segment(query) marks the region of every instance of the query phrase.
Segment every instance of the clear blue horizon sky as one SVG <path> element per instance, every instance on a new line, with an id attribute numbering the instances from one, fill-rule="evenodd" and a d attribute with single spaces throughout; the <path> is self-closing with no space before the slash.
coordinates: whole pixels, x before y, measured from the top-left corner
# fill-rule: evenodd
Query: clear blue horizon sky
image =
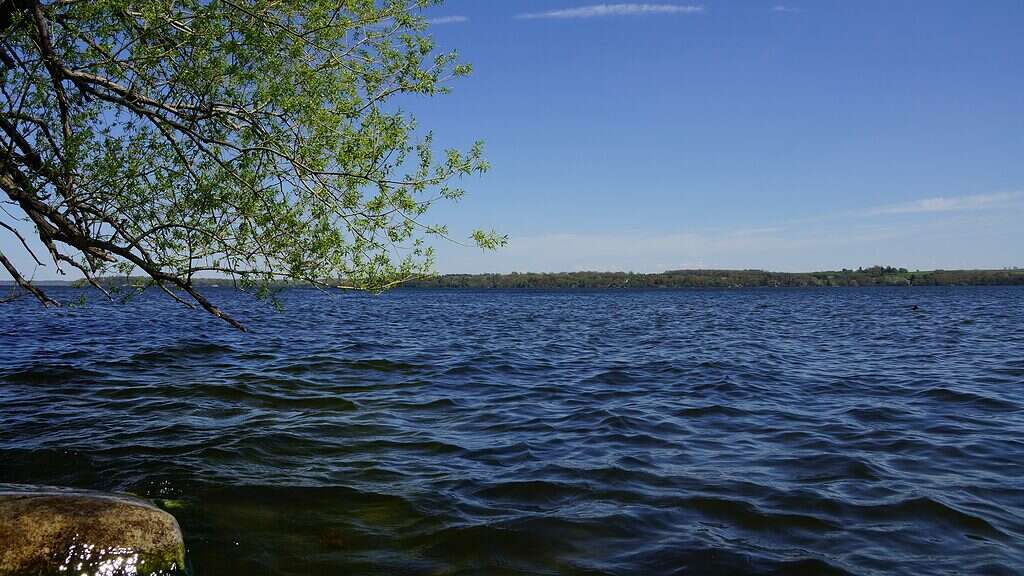
<path id="1" fill-rule="evenodd" d="M 763 268 L 792 271 L 885 264 L 921 268 L 1024 266 L 1024 33 L 1024 3 L 1013 1 L 983 3 L 860 1 L 593 4 L 565 1 L 486 2 L 451 0 L 431 13 L 439 46 L 458 49 L 475 73 L 454 85 L 454 94 L 414 106 L 423 124 L 434 129 L 439 142 L 457 144 L 484 138 L 493 169 L 483 177 L 465 182 L 470 193 L 461 203 L 436 212 L 435 218 L 462 232 L 477 224 L 510 234 L 510 246 L 496 254 L 438 245 L 440 272 L 595 270 L 657 271 L 675 268 Z"/>
<path id="2" fill-rule="evenodd" d="M 510 236 L 509 247 L 492 253 L 437 242 L 439 272 L 619 270 L 646 272 L 683 268 L 757 268 L 787 271 L 830 269 L 885 264 L 917 269 L 1024 267 L 1024 2 L 795 1 L 596 3 L 549 0 L 502 1 L 451 0 L 427 13 L 440 49 L 457 49 L 475 72 L 453 84 L 452 95 L 402 101 L 434 135 L 438 146 L 461 146 L 484 139 L 492 171 L 463 181 L 467 198 L 431 211 L 429 221 L 447 224 L 462 238 L 474 227 L 493 228 Z M 0 243 L 12 255 L 16 246 L 5 236 Z M 36 278 L 51 278 L 51 270 L 39 269 Z"/>

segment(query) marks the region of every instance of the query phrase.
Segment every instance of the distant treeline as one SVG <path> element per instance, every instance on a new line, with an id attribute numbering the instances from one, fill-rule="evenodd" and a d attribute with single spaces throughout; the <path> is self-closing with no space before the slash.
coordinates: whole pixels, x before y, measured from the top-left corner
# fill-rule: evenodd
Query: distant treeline
<path id="1" fill-rule="evenodd" d="M 785 273 L 756 270 L 677 270 L 648 274 L 617 272 L 526 273 L 496 274 L 449 274 L 408 282 L 404 287 L 423 288 L 459 288 L 482 289 L 488 288 L 511 289 L 518 288 L 541 289 L 566 288 L 704 288 L 870 286 L 1009 285 L 1024 285 L 1024 270 L 952 270 L 912 271 L 902 268 L 876 266 L 864 269 L 799 273 Z"/>
<path id="2" fill-rule="evenodd" d="M 408 281 L 399 286 L 403 288 L 488 289 L 552 289 L 567 288 L 590 289 L 625 288 L 655 289 L 662 288 L 695 288 L 893 286 L 923 286 L 1024 285 L 1024 269 L 982 270 L 950 270 L 910 271 L 904 268 L 876 266 L 868 268 L 799 273 L 772 272 L 759 270 L 673 270 L 660 273 L 592 272 L 483 274 L 448 274 Z M 99 279 L 99 283 L 109 287 L 145 284 L 146 278 L 107 277 Z M 233 285 L 230 279 L 195 278 L 194 285 L 208 287 L 229 287 Z M 277 288 L 301 287 L 307 284 L 295 282 L 279 282 L 272 285 Z M 39 284 L 87 286 L 83 281 L 70 282 L 43 282 Z M 0 285 L 11 284 L 0 280 Z"/>

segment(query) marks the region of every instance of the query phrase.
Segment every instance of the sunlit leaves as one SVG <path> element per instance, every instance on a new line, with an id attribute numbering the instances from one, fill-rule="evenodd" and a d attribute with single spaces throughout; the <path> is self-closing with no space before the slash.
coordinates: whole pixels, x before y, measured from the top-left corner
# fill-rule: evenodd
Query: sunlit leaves
<path id="1" fill-rule="evenodd" d="M 48 56 L 62 71 L 56 84 L 41 60 L 35 27 L 19 20 L 9 29 L 7 44 L 23 65 L 5 73 L 5 110 L 19 110 L 49 131 L 21 123 L 51 170 L 32 172 L 34 191 L 102 246 L 115 246 L 118 259 L 86 258 L 82 266 L 90 275 L 137 272 L 140 263 L 186 285 L 194 275 L 226 274 L 260 294 L 271 281 L 291 279 L 377 291 L 431 270 L 434 256 L 425 239 L 448 236 L 447 229 L 422 220 L 435 201 L 459 199 L 464 193 L 458 180 L 487 170 L 481 143 L 436 154 L 431 133 L 420 134 L 413 117 L 389 104 L 397 94 L 437 95 L 448 91 L 448 80 L 471 72 L 454 53 L 437 53 L 420 11 L 437 0 L 94 0 L 48 4 L 44 11 L 52 36 L 53 54 Z M 481 248 L 496 248 L 506 241 L 499 233 L 476 231 L 470 239 Z M 66 93 L 69 111 L 61 113 L 56 86 Z"/>

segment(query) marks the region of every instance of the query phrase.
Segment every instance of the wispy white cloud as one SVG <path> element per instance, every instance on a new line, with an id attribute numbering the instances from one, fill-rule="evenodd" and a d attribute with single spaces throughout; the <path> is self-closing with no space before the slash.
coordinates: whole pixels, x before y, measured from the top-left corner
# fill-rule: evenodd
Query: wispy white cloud
<path id="1" fill-rule="evenodd" d="M 494 253 L 460 247 L 438 246 L 438 270 L 444 273 L 475 272 L 552 272 L 592 270 L 613 271 L 656 272 L 673 269 L 764 269 L 780 271 L 805 271 L 876 265 L 897 265 L 913 269 L 998 268 L 1024 265 L 1018 247 L 1024 240 L 1024 228 L 1017 225 L 1018 217 L 1008 212 L 995 210 L 968 214 L 949 213 L 940 218 L 907 222 L 897 226 L 855 218 L 836 222 L 747 230 L 709 230 L 673 233 L 649 233 L 641 231 L 612 231 L 600 233 L 564 233 L 512 236 L 508 246 Z"/>
<path id="2" fill-rule="evenodd" d="M 774 5 L 771 9 L 772 12 L 779 13 L 799 13 L 800 9 L 795 7 L 784 5 Z"/>
<path id="3" fill-rule="evenodd" d="M 538 12 L 517 14 L 517 18 L 524 19 L 574 19 L 617 16 L 631 16 L 655 14 L 689 14 L 700 13 L 704 11 L 704 7 L 700 5 L 661 4 L 639 3 L 619 3 L 617 4 L 597 4 Z"/>
<path id="4" fill-rule="evenodd" d="M 978 210 L 1004 207 L 1024 198 L 1024 191 L 987 194 L 945 197 L 932 197 L 904 203 L 880 207 L 867 211 L 867 215 L 913 214 Z"/>
<path id="5" fill-rule="evenodd" d="M 454 15 L 452 16 L 445 16 L 427 19 L 427 23 L 433 25 L 453 24 L 458 23 L 464 23 L 469 21 L 468 17 L 460 15 Z"/>
<path id="6" fill-rule="evenodd" d="M 954 268 L 998 268 L 1010 265 L 1024 265 L 1018 247 L 1024 240 L 1024 228 L 1018 225 L 1024 210 L 1024 191 L 928 198 L 897 204 L 839 212 L 826 212 L 795 219 L 767 221 L 746 226 L 654 233 L 642 229 L 596 232 L 513 234 L 508 246 L 494 254 L 461 247 L 440 247 L 438 266 L 442 272 L 477 272 L 614 270 L 652 272 L 682 268 L 758 268 L 785 271 L 823 270 L 880 264 L 905 266 L 911 269 Z"/>

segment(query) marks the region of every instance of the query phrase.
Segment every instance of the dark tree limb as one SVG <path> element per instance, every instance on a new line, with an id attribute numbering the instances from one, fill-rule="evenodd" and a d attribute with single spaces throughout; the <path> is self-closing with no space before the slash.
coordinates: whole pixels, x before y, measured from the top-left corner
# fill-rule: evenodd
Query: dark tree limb
<path id="1" fill-rule="evenodd" d="M 435 54 L 418 11 L 435 0 L 390 0 L 386 3 L 309 0 L 301 3 L 135 0 L 127 7 L 62 0 L 0 0 L 0 187 L 18 214 L 7 217 L 33 225 L 36 239 L 24 238 L 16 226 L 0 222 L 42 266 L 33 249 L 36 240 L 48 251 L 59 274 L 75 270 L 106 294 L 104 276 L 140 273 L 177 302 L 202 309 L 239 329 L 244 328 L 196 289 L 192 280 L 211 273 L 262 295 L 281 280 L 372 291 L 383 290 L 429 271 L 433 256 L 422 237 L 451 238 L 446 229 L 419 220 L 436 198 L 457 199 L 462 191 L 444 184 L 451 178 L 485 171 L 478 145 L 466 153 L 450 150 L 435 160 L 429 137 L 417 137 L 414 117 L 382 108 L 382 102 L 399 93 L 430 95 L 446 92 L 441 83 L 461 73 L 454 54 Z M 31 284 L 5 257 L 4 265 L 20 285 Z M 54 302 L 41 292 L 31 292 L 46 304 Z"/>
<path id="2" fill-rule="evenodd" d="M 22 276 L 17 269 L 4 254 L 0 251 L 0 262 L 11 276 L 19 287 L 33 295 L 36 299 L 46 307 L 52 306 L 58 307 L 62 306 L 59 302 L 51 298 L 36 286 Z"/>

